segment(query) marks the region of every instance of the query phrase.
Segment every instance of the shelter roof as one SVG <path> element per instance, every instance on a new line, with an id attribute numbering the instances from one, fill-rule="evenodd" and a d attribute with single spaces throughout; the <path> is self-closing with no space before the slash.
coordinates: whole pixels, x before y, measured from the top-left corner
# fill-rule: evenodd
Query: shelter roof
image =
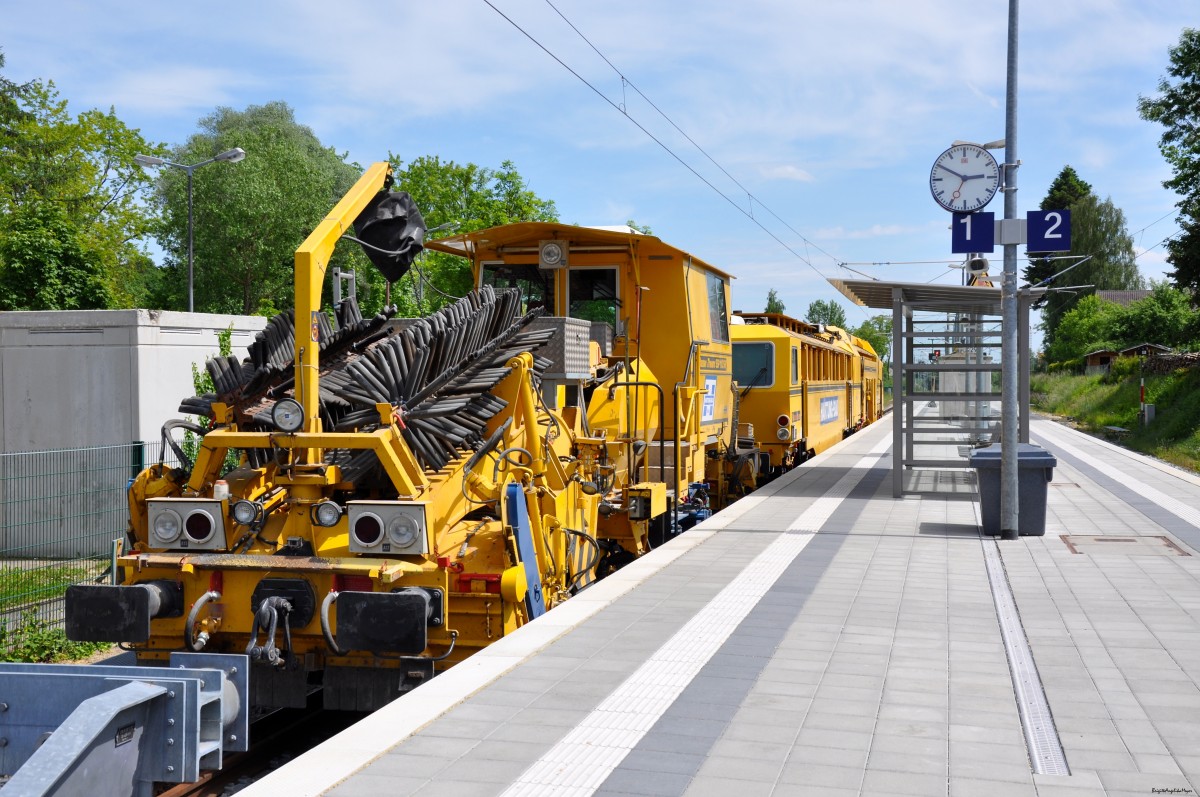
<path id="1" fill-rule="evenodd" d="M 897 289 L 901 291 L 905 303 L 915 310 L 954 313 L 967 313 L 998 316 L 1002 314 L 1001 305 L 1001 289 L 997 287 L 936 285 L 924 283 L 891 282 L 879 280 L 849 280 L 830 278 L 829 282 L 856 305 L 879 309 L 891 309 L 893 305 L 893 291 Z M 1039 296 L 1045 293 L 1045 288 L 1022 291 L 1022 295 Z"/>

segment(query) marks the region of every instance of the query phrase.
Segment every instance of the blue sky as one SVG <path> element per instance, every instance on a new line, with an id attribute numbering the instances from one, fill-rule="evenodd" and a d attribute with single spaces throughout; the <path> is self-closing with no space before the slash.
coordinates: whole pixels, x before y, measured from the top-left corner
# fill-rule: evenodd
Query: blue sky
<path id="1" fill-rule="evenodd" d="M 394 153 L 407 160 L 426 154 L 493 167 L 510 158 L 540 196 L 554 200 L 565 222 L 588 224 L 646 223 L 664 240 L 734 274 L 734 308 L 760 311 L 772 287 L 796 317 L 815 299 L 836 300 L 846 307 L 851 326 L 866 318 L 826 282 L 827 276 L 858 277 L 838 264 L 884 279 L 959 284 L 961 258 L 950 253 L 949 217 L 929 196 L 928 177 L 934 158 L 954 140 L 989 141 L 1004 137 L 1007 0 L 791 0 L 607 0 L 491 0 L 492 4 L 595 87 L 591 90 L 482 0 L 194 3 L 44 1 L 8 4 L 1 40 L 9 79 L 52 78 L 74 111 L 109 106 L 151 140 L 179 144 L 213 108 L 286 100 L 323 141 L 364 165 Z M 1153 94 L 1183 27 L 1198 24 L 1196 0 L 1026 0 L 1021 7 L 1018 140 L 1020 213 L 1036 208 L 1053 178 L 1066 163 L 1125 212 L 1144 276 L 1161 280 L 1168 268 L 1158 243 L 1175 232 L 1174 195 L 1160 186 L 1171 175 L 1156 146 L 1162 129 L 1137 117 L 1138 94 Z M 632 117 L 721 192 L 712 189 L 630 121 Z M 671 120 L 666 120 L 615 72 L 605 58 Z M 714 165 L 672 125 L 672 121 L 721 166 Z M 563 19 L 564 15 L 603 54 L 602 58 Z M 787 246 L 783 246 L 746 216 L 749 212 Z M 1003 215 L 999 197 L 987 209 Z"/>

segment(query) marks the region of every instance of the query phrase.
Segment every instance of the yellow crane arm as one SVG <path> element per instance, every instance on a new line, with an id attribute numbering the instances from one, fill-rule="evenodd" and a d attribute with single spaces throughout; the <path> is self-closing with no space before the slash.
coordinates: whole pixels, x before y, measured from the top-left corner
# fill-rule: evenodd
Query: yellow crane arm
<path id="1" fill-rule="evenodd" d="M 319 328 L 317 314 L 321 312 L 321 295 L 326 269 L 338 239 L 352 227 L 354 221 L 368 204 L 384 187 L 393 170 L 388 162 L 379 162 L 370 166 L 367 170 L 295 252 L 295 374 L 296 398 L 304 408 L 305 418 L 303 430 L 307 432 L 319 432 L 318 399 Z"/>

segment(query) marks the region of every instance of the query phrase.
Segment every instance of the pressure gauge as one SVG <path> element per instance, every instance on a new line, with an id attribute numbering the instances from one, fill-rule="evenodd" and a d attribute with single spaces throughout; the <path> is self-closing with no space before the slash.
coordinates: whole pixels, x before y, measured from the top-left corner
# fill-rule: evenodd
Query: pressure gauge
<path id="1" fill-rule="evenodd" d="M 272 421 L 279 430 L 288 433 L 295 433 L 303 427 L 304 421 L 304 408 L 299 402 L 291 398 L 284 398 L 277 402 L 272 409 L 271 413 Z"/>

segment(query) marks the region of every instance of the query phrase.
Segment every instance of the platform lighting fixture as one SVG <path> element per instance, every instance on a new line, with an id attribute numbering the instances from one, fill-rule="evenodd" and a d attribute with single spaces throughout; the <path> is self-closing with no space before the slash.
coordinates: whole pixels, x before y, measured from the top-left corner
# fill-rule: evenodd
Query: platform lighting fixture
<path id="1" fill-rule="evenodd" d="M 191 165 L 175 163 L 159 157 L 141 154 L 135 156 L 134 163 L 143 167 L 151 167 L 168 166 L 186 171 L 187 176 L 188 234 L 188 312 L 194 312 L 193 252 L 193 172 L 200 167 L 215 162 L 237 163 L 246 157 L 246 153 L 241 147 L 228 150 L 206 160 Z"/>

